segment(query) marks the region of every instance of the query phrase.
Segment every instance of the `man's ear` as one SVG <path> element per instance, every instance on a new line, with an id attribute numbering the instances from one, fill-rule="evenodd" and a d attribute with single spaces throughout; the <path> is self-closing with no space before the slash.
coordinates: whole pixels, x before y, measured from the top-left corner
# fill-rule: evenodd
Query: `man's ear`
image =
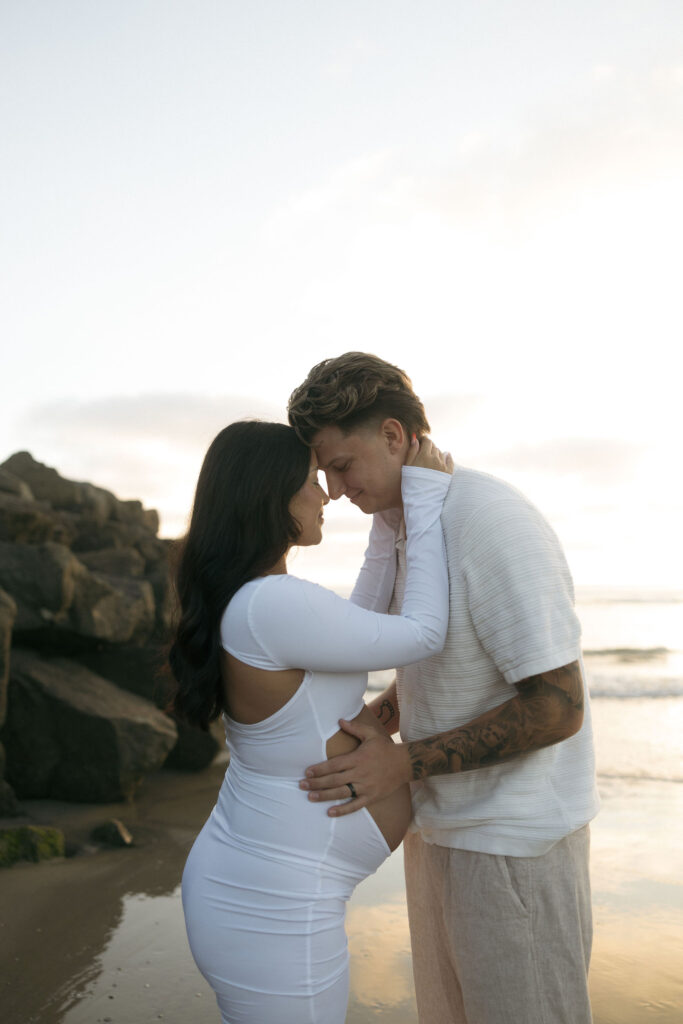
<path id="1" fill-rule="evenodd" d="M 382 422 L 381 429 L 382 435 L 391 454 L 401 453 L 407 441 L 407 435 L 401 423 L 397 419 L 389 418 Z"/>

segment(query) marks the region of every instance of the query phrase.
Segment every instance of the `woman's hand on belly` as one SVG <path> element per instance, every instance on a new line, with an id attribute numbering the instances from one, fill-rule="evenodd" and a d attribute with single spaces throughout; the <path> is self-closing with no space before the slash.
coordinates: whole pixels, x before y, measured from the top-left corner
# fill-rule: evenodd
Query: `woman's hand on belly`
<path id="1" fill-rule="evenodd" d="M 398 753 L 398 749 L 371 711 L 366 707 L 348 724 L 354 731 L 342 729 L 328 740 L 326 750 L 329 759 L 341 759 L 349 767 L 339 771 L 337 765 L 326 764 L 329 770 L 336 771 L 334 787 L 319 791 L 309 791 L 309 799 L 314 801 L 331 800 L 343 800 L 347 802 L 329 808 L 329 816 L 339 816 L 367 807 L 391 849 L 395 849 L 400 843 L 412 817 L 409 785 L 402 779 L 398 780 L 389 794 L 372 798 L 369 793 L 363 793 L 365 782 L 356 789 L 354 770 L 354 761 L 363 759 L 361 754 L 357 759 L 352 756 L 361 746 L 381 744 L 380 759 L 384 766 Z M 358 794 L 355 798 L 347 799 L 351 794 L 350 783 Z M 299 784 L 305 789 L 310 788 L 308 779 Z M 377 758 L 378 751 L 373 749 L 373 760 Z M 333 776 L 328 776 L 326 782 L 330 783 Z M 361 773 L 360 765 L 355 769 Z"/>
<path id="2" fill-rule="evenodd" d="M 355 751 L 361 744 L 361 739 L 351 732 L 345 729 L 341 729 L 326 742 L 326 756 L 330 759 Z M 371 728 L 377 735 L 387 739 L 387 734 L 374 714 L 364 705 L 358 715 L 347 724 L 353 726 L 363 726 Z"/>

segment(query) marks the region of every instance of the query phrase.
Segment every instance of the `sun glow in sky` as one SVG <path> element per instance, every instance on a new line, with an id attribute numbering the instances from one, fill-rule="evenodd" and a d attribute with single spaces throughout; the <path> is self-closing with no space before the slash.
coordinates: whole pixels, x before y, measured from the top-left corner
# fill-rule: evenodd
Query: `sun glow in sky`
<path id="1" fill-rule="evenodd" d="M 21 448 L 73 478 L 86 479 L 159 508 L 166 536 L 183 531 L 204 449 L 223 424 L 244 415 L 283 418 L 287 397 L 314 362 L 353 348 L 374 352 L 406 369 L 426 406 L 435 439 L 461 462 L 501 475 L 521 487 L 553 521 L 578 583 L 681 585 L 680 379 L 677 356 L 682 338 L 680 240 L 683 235 L 683 6 L 675 0 L 577 0 L 575 4 L 382 0 L 233 2 L 27 0 L 3 5 L 0 15 L 0 104 L 6 149 L 2 164 L 3 398 L 0 410 L 0 460 Z M 331 582 L 347 578 L 361 554 L 367 521 L 343 500 L 330 511 L 327 544 L 296 562 Z"/>

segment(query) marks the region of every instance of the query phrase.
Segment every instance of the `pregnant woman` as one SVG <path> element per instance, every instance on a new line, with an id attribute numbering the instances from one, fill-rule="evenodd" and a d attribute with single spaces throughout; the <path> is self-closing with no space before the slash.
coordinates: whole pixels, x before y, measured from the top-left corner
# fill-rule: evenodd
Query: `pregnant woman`
<path id="1" fill-rule="evenodd" d="M 411 818 L 408 786 L 369 808 L 340 818 L 327 815 L 328 805 L 310 802 L 298 784 L 307 765 L 352 749 L 359 741 L 339 729 L 339 719 L 361 718 L 381 728 L 363 703 L 368 671 L 416 662 L 442 649 L 447 624 L 448 588 L 440 515 L 453 464 L 427 440 L 388 449 L 386 456 L 404 462 L 401 485 L 406 532 L 407 579 L 401 615 L 389 616 L 370 610 L 381 601 L 382 571 L 372 572 L 374 594 L 360 582 L 350 600 L 287 573 L 286 555 L 293 545 L 317 545 L 322 539 L 323 508 L 330 500 L 318 481 L 316 456 L 287 425 L 251 421 L 235 423 L 222 430 L 209 448 L 199 476 L 191 522 L 180 557 L 176 582 L 181 613 L 169 659 L 177 684 L 174 709 L 187 720 L 204 726 L 222 714 L 231 759 L 214 809 L 193 846 L 184 871 L 182 889 L 188 939 L 196 963 L 215 992 L 224 1024 L 344 1024 L 348 994 L 348 956 L 344 924 L 345 906 L 355 886 L 377 868 L 401 840 Z M 374 519 L 367 556 L 375 566 L 387 562 L 386 580 L 393 580 L 394 534 L 379 512 Z"/>

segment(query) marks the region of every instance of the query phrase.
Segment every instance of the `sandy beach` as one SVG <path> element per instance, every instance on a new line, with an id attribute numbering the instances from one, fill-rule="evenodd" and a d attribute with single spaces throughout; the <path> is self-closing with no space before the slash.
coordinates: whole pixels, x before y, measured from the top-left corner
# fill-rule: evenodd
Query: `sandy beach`
<path id="1" fill-rule="evenodd" d="M 213 802 L 226 764 L 219 761 L 199 775 L 163 771 L 147 779 L 134 805 L 95 806 L 36 801 L 25 804 L 33 820 L 62 826 L 70 843 L 82 848 L 78 855 L 38 865 L 21 863 L 0 873 L 0 961 L 2 968 L 0 996 L 3 1024 L 189 1024 L 217 1024 L 213 994 L 195 968 L 187 947 L 178 888 L 185 857 Z M 683 926 L 679 855 L 683 816 L 683 794 L 677 781 L 601 779 L 603 807 L 592 828 L 592 867 L 596 932 L 591 981 L 595 1024 L 679 1024 L 683 1011 Z M 349 907 L 347 927 L 352 958 L 351 998 L 346 1024 L 407 1024 L 416 1020 L 400 854 L 397 850 L 376 875 L 359 886 Z M 104 851 L 89 845 L 90 827 L 112 816 L 122 819 L 134 834 L 134 848 Z M 607 730 L 614 713 L 607 702 L 597 702 L 596 731 Z"/>

